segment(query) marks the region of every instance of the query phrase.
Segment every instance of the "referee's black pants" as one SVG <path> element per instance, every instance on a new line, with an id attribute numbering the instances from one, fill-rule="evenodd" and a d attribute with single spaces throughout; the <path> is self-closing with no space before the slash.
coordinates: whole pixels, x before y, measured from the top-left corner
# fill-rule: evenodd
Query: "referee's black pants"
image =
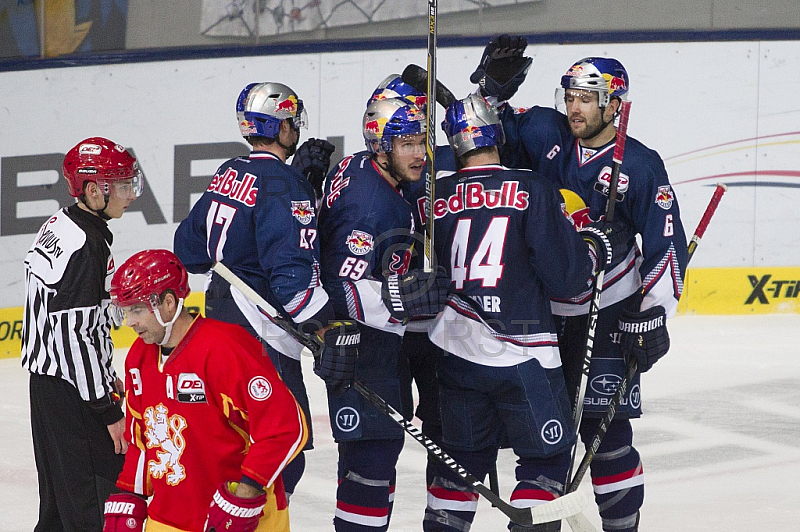
<path id="1" fill-rule="evenodd" d="M 30 374 L 30 404 L 34 454 L 38 475 L 40 505 L 38 522 L 34 532 L 77 531 L 101 531 L 103 527 L 103 506 L 110 493 L 118 492 L 115 483 L 124 463 L 124 455 L 115 455 L 113 442 L 106 426 L 81 398 L 76 388 L 62 378 Z"/>

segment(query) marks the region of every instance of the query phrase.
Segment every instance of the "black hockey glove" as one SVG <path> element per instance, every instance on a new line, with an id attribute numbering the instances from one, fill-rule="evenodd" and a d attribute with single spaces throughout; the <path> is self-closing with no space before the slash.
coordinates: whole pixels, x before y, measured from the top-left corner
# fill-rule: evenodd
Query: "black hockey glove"
<path id="1" fill-rule="evenodd" d="M 360 340 L 359 325 L 353 321 L 339 321 L 331 324 L 331 328 L 325 331 L 323 340 L 324 346 L 319 355 L 314 360 L 314 372 L 326 382 L 333 395 L 338 395 L 348 390 L 354 381 L 356 363 L 358 358 L 358 348 Z"/>
<path id="2" fill-rule="evenodd" d="M 649 370 L 653 365 L 657 361 L 668 352 L 670 344 L 666 323 L 666 314 L 663 306 L 656 306 L 640 312 L 625 311 L 619 319 L 619 329 L 621 333 L 621 343 L 622 351 L 626 358 L 636 357 L 638 364 L 639 371 L 643 373 Z"/>
<path id="3" fill-rule="evenodd" d="M 382 292 L 384 303 L 394 319 L 404 324 L 413 318 L 433 318 L 443 309 L 447 299 L 450 280 L 444 268 L 440 266 L 433 272 L 425 272 L 420 269 L 410 271 L 405 274 L 395 274 L 387 276 L 383 281 Z"/>
<path id="4" fill-rule="evenodd" d="M 527 39 L 523 36 L 503 34 L 490 40 L 483 52 L 479 65 L 470 77 L 470 82 L 479 84 L 483 96 L 494 96 L 499 103 L 510 99 L 516 92 L 525 79 L 534 59 L 522 56 L 527 46 Z"/>
<path id="5" fill-rule="evenodd" d="M 588 243 L 594 264 L 593 271 L 595 275 L 600 271 L 604 269 L 622 254 L 627 254 L 628 250 L 627 244 L 632 236 L 632 229 L 623 222 L 617 221 L 609 224 L 602 220 L 598 222 L 593 222 L 578 230 L 584 240 Z"/>
<path id="6" fill-rule="evenodd" d="M 291 165 L 302 173 L 313 186 L 318 199 L 322 197 L 323 193 L 322 186 L 329 169 L 330 163 L 330 157 L 335 150 L 335 146 L 329 142 L 323 139 L 310 138 L 301 145 L 297 150 L 292 160 Z"/>

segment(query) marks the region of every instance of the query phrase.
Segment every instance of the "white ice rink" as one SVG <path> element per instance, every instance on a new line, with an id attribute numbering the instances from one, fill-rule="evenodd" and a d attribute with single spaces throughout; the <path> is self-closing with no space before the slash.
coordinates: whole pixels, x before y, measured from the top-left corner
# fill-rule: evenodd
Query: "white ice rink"
<path id="1" fill-rule="evenodd" d="M 800 319 L 800 315 L 773 315 L 769 316 L 681 317 L 670 320 L 672 352 L 643 377 L 644 417 L 634 422 L 635 440 L 644 462 L 646 493 L 641 526 L 642 532 L 773 531 L 800 530 Z M 16 359 L 0 360 L 0 531 L 29 531 L 35 525 L 38 505 L 36 473 L 33 459 L 28 414 L 28 377 Z M 296 532 L 331 531 L 335 489 L 336 451 L 329 432 L 322 382 L 307 369 L 307 379 L 311 398 L 316 449 L 308 455 L 308 466 L 290 506 L 292 529 Z M 408 437 L 400 461 L 391 532 L 419 531 L 425 500 L 424 477 L 425 449 Z M 478 532 L 507 530 L 505 516 L 482 501 L 473 529 Z M 501 452 L 499 468 L 502 496 L 507 500 L 513 484 L 513 454 Z M 585 514 L 599 530 L 600 521 L 593 504 Z M 581 489 L 590 490 L 588 474 Z M 122 367 L 122 356 L 118 356 L 117 366 Z"/>

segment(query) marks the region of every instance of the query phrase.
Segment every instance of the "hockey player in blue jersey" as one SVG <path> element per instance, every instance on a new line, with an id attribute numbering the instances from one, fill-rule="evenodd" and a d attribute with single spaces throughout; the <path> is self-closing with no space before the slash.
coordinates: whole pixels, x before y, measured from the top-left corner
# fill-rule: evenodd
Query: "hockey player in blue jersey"
<path id="1" fill-rule="evenodd" d="M 421 420 L 423 433 L 438 444 L 441 440 L 441 425 L 438 398 L 439 393 L 435 367 L 435 362 L 441 349 L 430 342 L 427 332 L 429 320 L 418 320 L 408 322 L 403 337 L 400 355 L 400 375 L 402 384 L 403 414 L 409 420 L 415 416 Z M 410 269 L 423 268 L 424 246 L 426 186 L 425 179 L 411 180 L 404 179 L 400 184 L 400 190 L 410 205 L 414 216 L 414 226 L 416 230 L 414 237 L 415 249 L 411 256 Z M 427 95 L 403 82 L 400 74 L 390 74 L 379 84 L 367 102 L 367 107 L 375 101 L 390 98 L 399 98 L 404 99 L 417 106 L 423 113 L 427 113 Z M 457 169 L 453 151 L 447 143 L 436 148 L 436 173 L 444 171 L 452 172 Z M 429 456 L 426 468 L 426 478 L 428 485 L 432 481 L 435 459 Z M 412 383 L 416 388 L 417 405 L 415 410 Z M 427 161 L 422 176 L 427 171 Z"/>
<path id="2" fill-rule="evenodd" d="M 358 320 L 361 324 L 361 342 L 355 376 L 397 409 L 401 409 L 400 349 L 406 322 L 415 317 L 437 315 L 446 298 L 448 280 L 435 272 L 428 274 L 418 270 L 409 271 L 415 228 L 411 207 L 398 188 L 402 182 L 419 180 L 425 163 L 425 115 L 418 107 L 403 98 L 378 99 L 368 106 L 363 118 L 363 132 L 368 151 L 345 157 L 329 174 L 320 210 L 320 238 L 323 283 L 331 298 L 338 318 Z M 342 393 L 328 386 L 328 399 L 331 427 L 339 450 L 337 501 L 333 526 L 338 531 L 386 531 L 389 523 L 396 476 L 395 466 L 403 444 L 403 429 L 353 390 Z"/>
<path id="3" fill-rule="evenodd" d="M 585 445 L 589 443 L 625 369 L 626 357 L 636 357 L 641 373 L 650 369 L 670 348 L 665 318 L 674 316 L 683 287 L 683 276 L 687 261 L 686 237 L 680 218 L 678 202 L 659 154 L 628 136 L 619 181 L 615 223 L 624 223 L 641 237 L 641 247 L 632 238 L 624 251 L 606 270 L 589 379 L 594 384 L 587 387 L 580 436 Z M 573 64 L 562 78 L 556 102 L 566 114 L 538 111 L 531 115 L 507 113 L 504 120 L 517 142 L 506 153 L 523 151 L 533 168 L 537 160 L 550 167 L 544 174 L 563 190 L 577 226 L 602 218 L 606 208 L 616 131 L 614 123 L 622 99 L 627 98 L 630 83 L 626 69 L 614 58 L 588 57 Z M 592 463 L 591 476 L 605 531 L 630 532 L 638 531 L 639 511 L 644 499 L 644 475 L 639 454 L 634 447 L 630 419 L 641 416 L 641 389 L 638 377 L 628 385 L 628 391 Z M 524 38 L 505 35 L 491 40 L 473 77 L 481 81 L 482 91 L 510 98 L 524 78 L 517 69 L 527 43 Z M 586 343 L 588 301 L 591 294 L 588 290 L 576 297 L 553 300 L 553 311 L 559 318 L 559 339 L 566 378 L 572 398 L 580 380 L 581 360 Z M 611 386 L 598 386 L 607 375 L 614 375 Z"/>
<path id="4" fill-rule="evenodd" d="M 274 324 L 238 290 L 210 269 L 219 260 L 308 334 L 320 331 L 327 345 L 351 345 L 338 351 L 326 348 L 315 364 L 315 372 L 335 385 L 347 386 L 347 368 L 354 365 L 358 344 L 337 343 L 337 335 L 350 337 L 358 334 L 355 322 L 324 330 L 334 316 L 327 294 L 321 285 L 314 190 L 303 171 L 286 164 L 286 159 L 295 153 L 301 127 L 306 127 L 306 113 L 302 101 L 292 89 L 280 83 L 250 83 L 239 94 L 236 109 L 241 134 L 253 148 L 249 156 L 228 160 L 219 168 L 209 186 L 177 229 L 174 238 L 174 251 L 191 273 L 210 275 L 206 290 L 206 316 L 242 326 L 261 340 L 274 365 L 310 420 L 308 400 L 302 377 L 300 359 L 302 346 Z M 304 470 L 305 459 L 302 453 L 284 469 L 283 476 L 287 496 L 291 495 Z M 328 168 L 322 149 L 317 155 L 303 158 L 319 167 Z"/>
<path id="5" fill-rule="evenodd" d="M 437 196 L 434 204 L 436 253 L 452 279 L 449 303 L 430 330 L 431 340 L 449 354 L 438 359 L 444 450 L 480 480 L 495 466 L 498 448 L 506 442 L 518 457 L 512 504 L 521 507 L 534 507 L 562 495 L 575 434 L 549 302 L 550 296 L 572 297 L 585 291 L 596 268 L 612 254 L 611 229 L 606 233 L 591 225 L 578 233 L 564 215 L 558 191 L 546 180 L 528 170 L 513 170 L 501 166 L 497 147 L 504 142 L 503 129 L 494 107 L 479 95 L 474 94 L 449 106 L 443 127 L 462 168 L 457 173 L 437 179 Z M 447 467 L 439 466 L 429 492 L 423 528 L 427 531 L 468 531 L 478 505 L 477 493 Z M 511 523 L 510 530 L 551 531 L 552 524 L 523 527 Z"/>

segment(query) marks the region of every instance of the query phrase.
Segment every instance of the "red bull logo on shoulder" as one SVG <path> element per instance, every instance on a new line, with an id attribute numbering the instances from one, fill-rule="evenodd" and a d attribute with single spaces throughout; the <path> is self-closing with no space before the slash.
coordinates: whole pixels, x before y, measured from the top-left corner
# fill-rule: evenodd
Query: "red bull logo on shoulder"
<path id="1" fill-rule="evenodd" d="M 357 230 L 353 230 L 347 238 L 347 243 L 348 247 L 353 254 L 361 256 L 371 252 L 374 246 L 374 239 L 372 235 L 366 232 Z"/>
<path id="2" fill-rule="evenodd" d="M 291 213 L 302 225 L 308 225 L 315 215 L 314 209 L 311 205 L 311 201 L 291 201 Z"/>

